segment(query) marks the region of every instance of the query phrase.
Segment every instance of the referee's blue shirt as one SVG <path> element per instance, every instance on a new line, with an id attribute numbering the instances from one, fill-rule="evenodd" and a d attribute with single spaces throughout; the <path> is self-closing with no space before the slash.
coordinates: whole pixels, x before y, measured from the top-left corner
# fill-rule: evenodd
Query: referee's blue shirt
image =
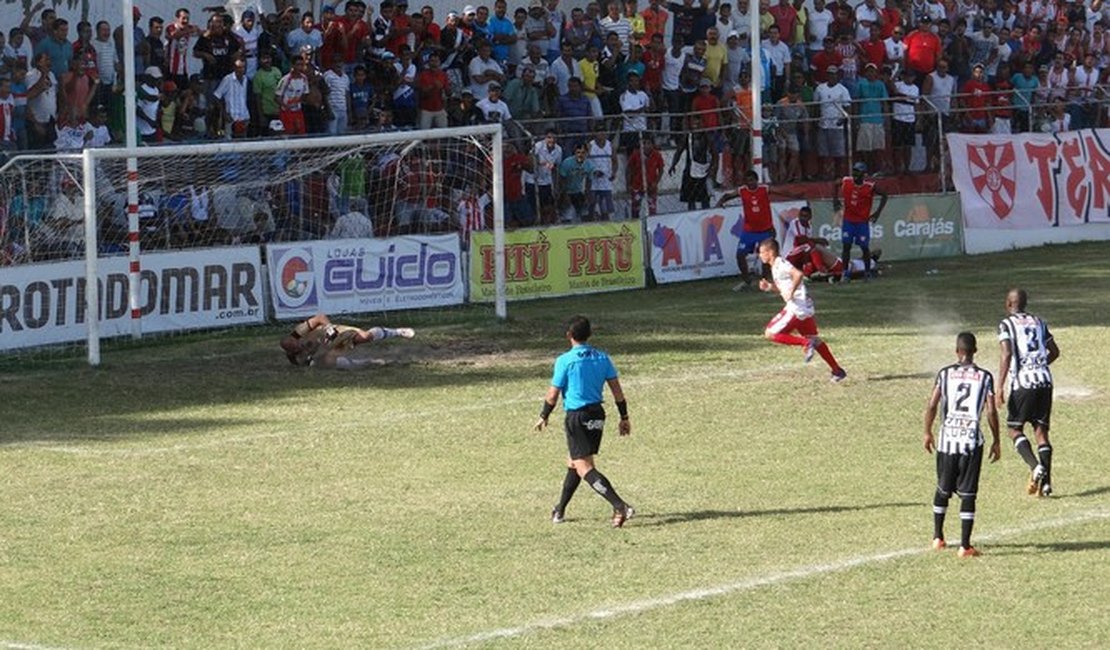
<path id="1" fill-rule="evenodd" d="M 552 385 L 562 391 L 565 410 L 576 410 L 592 404 L 601 404 L 604 385 L 607 380 L 618 378 L 618 373 L 613 363 L 605 352 L 586 344 L 577 344 L 556 359 L 552 381 Z"/>

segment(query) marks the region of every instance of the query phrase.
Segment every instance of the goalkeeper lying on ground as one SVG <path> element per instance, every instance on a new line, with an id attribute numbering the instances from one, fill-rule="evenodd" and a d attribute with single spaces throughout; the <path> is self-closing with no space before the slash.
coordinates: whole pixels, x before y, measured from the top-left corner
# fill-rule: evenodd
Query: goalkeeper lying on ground
<path id="1" fill-rule="evenodd" d="M 344 369 L 354 368 L 369 363 L 369 359 L 355 359 L 347 356 L 357 345 L 397 337 L 412 339 L 416 332 L 410 328 L 395 328 L 373 327 L 367 330 L 349 326 L 332 324 L 326 314 L 320 313 L 298 324 L 291 333 L 282 338 L 280 344 L 290 362 L 298 366 L 314 366 Z"/>

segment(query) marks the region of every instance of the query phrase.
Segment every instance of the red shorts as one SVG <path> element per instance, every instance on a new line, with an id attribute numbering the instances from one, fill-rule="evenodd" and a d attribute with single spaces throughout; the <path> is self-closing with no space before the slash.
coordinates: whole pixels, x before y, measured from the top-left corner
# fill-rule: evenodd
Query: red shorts
<path id="1" fill-rule="evenodd" d="M 279 115 L 280 119 L 283 124 L 286 135 L 302 135 L 306 133 L 306 126 L 303 111 L 299 111 L 281 110 Z"/>
<path id="2" fill-rule="evenodd" d="M 784 308 L 767 323 L 765 330 L 777 334 L 782 333 L 796 332 L 804 336 L 818 336 L 818 331 L 817 324 L 814 317 L 804 318 L 799 318 Z"/>

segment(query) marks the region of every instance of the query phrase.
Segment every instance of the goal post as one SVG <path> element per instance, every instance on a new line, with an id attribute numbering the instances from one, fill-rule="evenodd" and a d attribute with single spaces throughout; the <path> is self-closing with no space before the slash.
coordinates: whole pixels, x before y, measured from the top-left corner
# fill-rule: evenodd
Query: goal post
<path id="1" fill-rule="evenodd" d="M 128 264 L 127 297 L 137 295 L 143 255 L 186 247 L 227 245 L 232 235 L 216 226 L 217 214 L 230 214 L 246 224 L 259 215 L 242 213 L 253 210 L 247 196 L 260 202 L 279 186 L 282 201 L 297 202 L 299 231 L 280 241 L 305 241 L 335 236 L 335 231 L 322 232 L 318 225 L 304 227 L 306 218 L 328 223 L 329 215 L 308 214 L 313 192 L 343 199 L 343 208 L 371 215 L 361 217 L 378 233 L 387 232 L 385 236 L 449 232 L 456 217 L 452 212 L 458 194 L 464 191 L 485 196 L 491 206 L 495 253 L 495 313 L 498 320 L 507 318 L 507 296 L 504 259 L 503 132 L 500 123 L 468 127 L 358 134 L 320 138 L 287 138 L 245 141 L 225 141 L 148 147 L 88 149 L 82 153 L 83 178 L 85 317 L 89 365 L 101 364 L 100 338 L 107 333 L 100 324 L 105 289 L 99 286 L 106 195 L 117 197 L 109 211 L 115 215 L 122 206 L 125 186 L 129 192 L 127 160 L 138 161 L 139 214 L 145 225 L 126 234 L 129 245 L 141 245 L 141 255 Z M 200 209 L 213 211 L 209 240 L 179 237 L 166 223 L 177 219 L 164 198 L 171 195 L 186 204 L 192 195 L 191 217 Z M 365 195 L 343 196 L 342 167 L 349 158 L 362 170 Z M 411 173 L 423 180 L 418 192 L 404 183 Z M 340 209 L 330 204 L 332 226 L 339 230 Z M 255 243 L 248 231 L 235 234 L 235 242 Z M 435 220 L 435 230 L 419 231 L 419 227 Z M 204 202 L 199 206 L 195 187 L 200 187 Z M 158 199 L 146 198 L 147 191 L 159 192 Z M 157 205 L 146 213 L 144 202 Z M 305 179 L 313 175 L 311 188 Z"/>

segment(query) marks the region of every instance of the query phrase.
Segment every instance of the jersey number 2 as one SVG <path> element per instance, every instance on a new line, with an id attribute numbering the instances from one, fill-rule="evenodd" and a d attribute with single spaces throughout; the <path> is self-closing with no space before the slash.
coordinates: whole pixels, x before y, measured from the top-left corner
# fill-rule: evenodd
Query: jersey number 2
<path id="1" fill-rule="evenodd" d="M 958 384 L 955 406 L 956 411 L 967 413 L 971 410 L 966 404 L 967 400 L 969 399 L 972 387 L 970 383 L 965 382 Z"/>

